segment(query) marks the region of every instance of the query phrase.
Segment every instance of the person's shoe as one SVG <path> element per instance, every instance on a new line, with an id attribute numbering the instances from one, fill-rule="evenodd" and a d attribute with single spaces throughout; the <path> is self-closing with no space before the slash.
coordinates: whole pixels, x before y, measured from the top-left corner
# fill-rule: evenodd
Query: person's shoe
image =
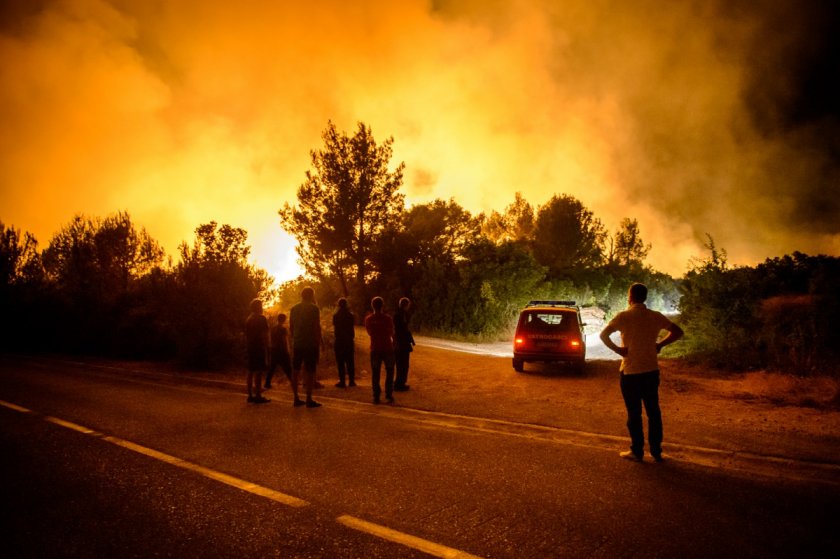
<path id="1" fill-rule="evenodd" d="M 355 381 L 352 380 L 350 381 L 348 386 L 353 387 L 357 386 L 356 385 Z"/>
<path id="2" fill-rule="evenodd" d="M 294 408 L 295 407 L 299 407 L 305 405 L 305 402 L 302 400 L 298 398 L 296 398 L 293 403 Z"/>
<path id="3" fill-rule="evenodd" d="M 661 453 L 659 454 L 652 454 L 652 456 L 655 462 L 660 463 L 666 462 L 665 461 L 665 459 Z"/>
<path id="4" fill-rule="evenodd" d="M 313 386 L 317 389 L 318 388 L 324 388 L 324 386 L 321 382 L 316 380 Z"/>
<path id="5" fill-rule="evenodd" d="M 270 399 L 260 396 L 253 398 L 253 403 L 258 404 L 262 404 L 270 402 Z"/>
<path id="6" fill-rule="evenodd" d="M 640 456 L 631 451 L 624 451 L 618 455 L 623 459 L 624 459 L 636 462 L 642 462 L 644 458 Z"/>
<path id="7" fill-rule="evenodd" d="M 306 407 L 309 408 L 315 408 L 320 407 L 323 405 L 322 404 L 312 400 L 305 402 Z"/>
<path id="8" fill-rule="evenodd" d="M 408 391 L 410 388 L 410 386 L 408 385 L 399 385 L 401 386 L 396 386 L 394 387 L 394 391 L 405 392 L 403 391 Z"/>
<path id="9" fill-rule="evenodd" d="M 373 398 L 373 404 L 377 405 L 380 404 L 380 398 L 378 396 Z"/>
<path id="10" fill-rule="evenodd" d="M 335 387 L 340 388 L 346 388 L 346 384 L 343 382 L 339 382 L 335 384 Z"/>
<path id="11" fill-rule="evenodd" d="M 247 403 L 253 403 L 255 401 L 255 397 L 253 396 L 248 396 L 247 399 Z"/>
<path id="12" fill-rule="evenodd" d="M 394 403 L 394 397 L 391 395 L 387 395 L 386 397 L 386 401 L 389 403 Z"/>

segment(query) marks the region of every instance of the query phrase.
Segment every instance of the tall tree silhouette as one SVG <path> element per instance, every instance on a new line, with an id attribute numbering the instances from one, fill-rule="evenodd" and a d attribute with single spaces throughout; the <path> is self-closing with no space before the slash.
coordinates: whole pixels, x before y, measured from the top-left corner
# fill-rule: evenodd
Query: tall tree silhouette
<path id="1" fill-rule="evenodd" d="M 624 218 L 615 233 L 606 240 L 608 244 L 606 257 L 608 266 L 615 268 L 622 268 L 627 271 L 638 272 L 643 269 L 645 260 L 651 248 L 651 244 L 643 242 L 637 219 Z"/>
<path id="2" fill-rule="evenodd" d="M 322 135 L 325 148 L 311 151 L 312 169 L 306 172 L 306 180 L 299 188 L 297 194 L 298 203 L 294 207 L 286 203 L 279 212 L 283 228 L 298 241 L 301 262 L 308 273 L 322 279 L 334 276 L 340 281 L 342 293 L 349 295 L 353 286 L 363 300 L 367 298 L 364 286 L 370 274 L 375 271 L 375 264 L 371 258 L 373 248 L 387 223 L 398 219 L 404 207 L 404 196 L 398 192 L 403 180 L 404 163 L 400 163 L 393 171 L 388 170 L 392 152 L 393 137 L 378 146 L 370 128 L 360 121 L 354 135 L 350 136 L 338 131 L 331 120 Z"/>
<path id="3" fill-rule="evenodd" d="M 247 232 L 243 229 L 211 221 L 196 228 L 194 241 L 191 246 L 185 242 L 180 245 L 180 261 L 175 268 L 176 297 L 169 306 L 170 312 L 169 321 L 173 324 L 174 336 L 180 360 L 191 365 L 216 367 L 232 361 L 238 344 L 242 341 L 243 320 L 250 301 L 257 296 L 264 296 L 271 283 L 266 272 L 248 263 L 250 248 L 247 243 Z"/>
<path id="4" fill-rule="evenodd" d="M 601 221 L 577 199 L 569 195 L 555 195 L 544 205 L 539 208 L 533 236 L 533 255 L 539 263 L 548 267 L 553 277 L 562 277 L 571 273 L 576 269 L 592 269 L 602 264 L 604 248 L 605 232 Z"/>
<path id="5" fill-rule="evenodd" d="M 161 264 L 164 256 L 163 248 L 143 228 L 137 229 L 127 212 L 118 212 L 103 219 L 77 215 L 53 237 L 43 254 L 44 265 L 49 277 L 70 297 L 85 296 L 100 300 L 112 300 L 126 292 L 130 281 L 143 275 Z"/>
<path id="6" fill-rule="evenodd" d="M 28 232 L 21 234 L 21 231 L 11 226 L 6 226 L 0 221 L 0 289 L 7 286 L 18 284 L 31 284 L 40 280 L 43 274 L 41 264 L 41 258 L 38 249 L 38 243 L 34 236 Z"/>

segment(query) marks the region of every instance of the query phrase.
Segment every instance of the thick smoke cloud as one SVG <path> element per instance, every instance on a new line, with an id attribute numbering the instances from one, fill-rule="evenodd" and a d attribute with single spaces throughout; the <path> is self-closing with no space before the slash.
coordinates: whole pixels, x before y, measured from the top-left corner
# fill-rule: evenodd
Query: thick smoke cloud
<path id="1" fill-rule="evenodd" d="M 503 209 L 518 190 L 535 205 L 560 192 L 577 196 L 612 228 L 625 216 L 638 218 L 655 267 L 680 275 L 709 232 L 735 263 L 751 263 L 795 250 L 840 254 L 840 188 L 837 74 L 837 11 L 832 2 L 595 0 L 286 2 L 186 0 L 6 0 L 0 22 L 0 220 L 33 231 L 43 242 L 76 211 L 96 215 L 125 208 L 171 250 L 200 223 L 213 219 L 248 228 L 260 265 L 278 273 L 291 244 L 281 235 L 275 210 L 293 198 L 328 119 L 350 132 L 359 120 L 371 125 L 377 138 L 395 137 L 395 160 L 407 162 L 406 189 L 409 203 L 452 197 L 473 212 Z"/>

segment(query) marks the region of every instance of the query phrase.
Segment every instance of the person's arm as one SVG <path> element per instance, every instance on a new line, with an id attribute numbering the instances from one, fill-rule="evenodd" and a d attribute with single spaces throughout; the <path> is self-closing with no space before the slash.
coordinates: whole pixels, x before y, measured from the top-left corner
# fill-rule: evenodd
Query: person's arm
<path id="1" fill-rule="evenodd" d="M 684 335 L 684 331 L 676 324 L 672 322 L 664 329 L 668 332 L 664 338 L 658 341 L 656 345 L 657 353 L 659 353 L 662 348 L 675 342 L 682 338 Z"/>
<path id="2" fill-rule="evenodd" d="M 623 357 L 626 356 L 628 351 L 626 347 L 616 345 L 610 337 L 611 334 L 617 331 L 617 328 L 611 323 L 604 328 L 600 334 L 600 338 L 606 347 Z"/>

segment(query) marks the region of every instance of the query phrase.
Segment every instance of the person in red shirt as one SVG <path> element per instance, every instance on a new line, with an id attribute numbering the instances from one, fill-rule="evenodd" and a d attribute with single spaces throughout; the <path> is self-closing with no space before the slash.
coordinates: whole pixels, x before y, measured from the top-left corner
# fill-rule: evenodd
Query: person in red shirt
<path id="1" fill-rule="evenodd" d="M 372 299 L 371 303 L 372 313 L 367 315 L 364 322 L 367 332 L 370 337 L 370 351 L 373 397 L 373 404 L 379 404 L 381 392 L 380 377 L 381 367 L 384 362 L 386 372 L 385 387 L 386 400 L 393 404 L 394 372 L 395 366 L 394 341 L 394 323 L 392 318 L 383 311 L 384 303 L 383 299 L 377 296 Z"/>

